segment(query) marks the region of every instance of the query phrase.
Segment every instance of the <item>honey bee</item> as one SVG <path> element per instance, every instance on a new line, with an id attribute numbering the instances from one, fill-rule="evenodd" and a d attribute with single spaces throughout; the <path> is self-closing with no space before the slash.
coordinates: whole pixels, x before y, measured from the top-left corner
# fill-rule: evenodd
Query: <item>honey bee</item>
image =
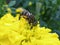
<path id="1" fill-rule="evenodd" d="M 34 28 L 32 27 L 37 25 L 37 20 L 36 20 L 34 15 L 27 10 L 24 9 L 20 11 L 22 11 L 20 14 L 20 16 L 21 16 L 27 20 L 30 25 L 32 25 L 31 28 Z M 20 17 L 18 18 L 20 19 Z"/>

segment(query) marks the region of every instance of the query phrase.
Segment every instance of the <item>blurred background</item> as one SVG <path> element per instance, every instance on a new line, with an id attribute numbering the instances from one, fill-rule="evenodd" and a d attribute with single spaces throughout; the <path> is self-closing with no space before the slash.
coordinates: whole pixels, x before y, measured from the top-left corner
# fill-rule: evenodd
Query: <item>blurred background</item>
<path id="1" fill-rule="evenodd" d="M 59 33 L 57 34 L 60 35 L 60 0 L 0 0 L 0 17 L 2 17 L 7 11 L 6 12 L 7 8 L 7 4 L 9 8 L 11 8 L 13 16 L 15 16 L 16 12 L 15 11 L 16 8 L 22 7 L 29 11 L 35 16 L 36 20 L 38 20 L 40 23 L 41 28 L 42 27 L 46 27 L 52 29 L 52 33 L 53 32 Z"/>

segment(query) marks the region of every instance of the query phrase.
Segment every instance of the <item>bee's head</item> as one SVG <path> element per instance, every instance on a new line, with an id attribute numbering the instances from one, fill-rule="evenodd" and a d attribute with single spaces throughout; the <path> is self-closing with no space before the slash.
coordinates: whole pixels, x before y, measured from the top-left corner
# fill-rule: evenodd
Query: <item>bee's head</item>
<path id="1" fill-rule="evenodd" d="M 21 13 L 25 10 L 22 8 L 17 8 L 16 11 L 16 13 Z"/>

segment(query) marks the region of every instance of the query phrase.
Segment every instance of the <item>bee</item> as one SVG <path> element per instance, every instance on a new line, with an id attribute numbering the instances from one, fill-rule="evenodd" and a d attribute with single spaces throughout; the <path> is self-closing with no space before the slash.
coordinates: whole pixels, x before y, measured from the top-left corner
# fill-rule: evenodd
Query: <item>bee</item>
<path id="1" fill-rule="evenodd" d="M 36 20 L 34 15 L 27 10 L 25 9 L 23 9 L 19 11 L 23 11 L 20 13 L 20 16 L 21 16 L 27 20 L 30 25 L 32 25 L 31 28 L 34 28 L 32 27 L 37 25 L 37 20 Z M 18 18 L 20 19 L 20 17 Z"/>

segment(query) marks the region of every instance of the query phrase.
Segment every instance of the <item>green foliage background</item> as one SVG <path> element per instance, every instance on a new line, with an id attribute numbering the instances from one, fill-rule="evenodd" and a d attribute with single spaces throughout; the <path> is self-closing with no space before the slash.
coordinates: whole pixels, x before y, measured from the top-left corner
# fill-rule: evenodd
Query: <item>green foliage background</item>
<path id="1" fill-rule="evenodd" d="M 12 13 L 15 14 L 15 12 L 14 12 L 16 8 L 21 7 L 25 8 L 26 9 L 32 13 L 35 17 L 36 19 L 40 21 L 40 25 L 43 26 L 50 28 L 54 31 L 52 32 L 57 32 L 60 36 L 60 32 L 59 33 L 60 30 L 60 0 L 11 0 L 10 1 L 8 4 L 11 9 L 12 9 Z M 2 17 L 7 11 L 6 10 L 6 6 L 5 6 L 7 1 L 9 1 L 9 0 L 0 0 L 0 17 Z M 59 31 L 57 31 L 58 29 Z"/>

